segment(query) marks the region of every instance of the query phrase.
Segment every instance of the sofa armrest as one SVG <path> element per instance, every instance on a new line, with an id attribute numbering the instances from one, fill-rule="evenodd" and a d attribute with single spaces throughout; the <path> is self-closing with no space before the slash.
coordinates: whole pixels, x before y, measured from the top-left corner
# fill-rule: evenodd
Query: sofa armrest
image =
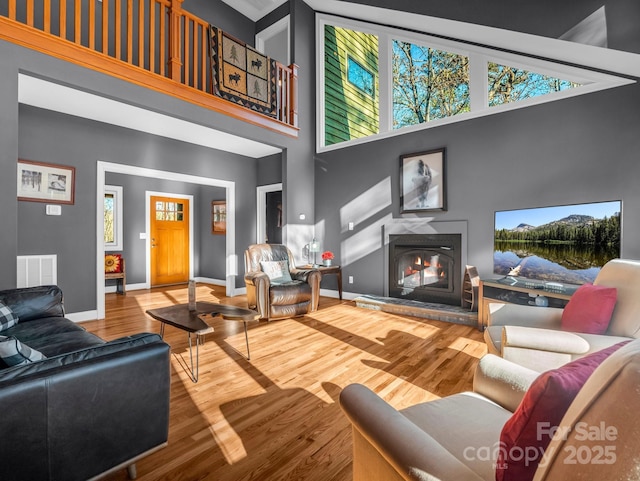
<path id="1" fill-rule="evenodd" d="M 0 301 L 9 307 L 18 318 L 20 322 L 26 322 L 30 320 L 51 317 L 64 317 L 63 293 L 58 286 L 36 286 L 38 287 L 20 288 L 0 291 Z"/>
<path id="2" fill-rule="evenodd" d="M 508 348 L 520 348 L 569 354 L 584 354 L 588 352 L 590 347 L 588 341 L 572 332 L 533 328 L 535 327 L 511 326 L 504 326 L 502 332 L 502 346 L 503 352 Z"/>
<path id="3" fill-rule="evenodd" d="M 489 303 L 488 325 L 496 325 L 525 326 L 549 329 L 560 329 L 563 309 L 557 308 L 547 308 L 514 304 Z"/>
<path id="4" fill-rule="evenodd" d="M 417 426 L 365 386 L 358 384 L 351 384 L 343 389 L 340 395 L 340 405 L 354 427 L 373 447 L 398 473 L 405 480 L 420 480 L 431 479 L 463 481 L 468 480 L 479 481 L 481 478 L 458 460 L 430 435 Z M 368 462 L 354 459 L 354 463 Z"/>
<path id="5" fill-rule="evenodd" d="M 30 373 L 0 382 L 0 410 L 8 415 L 0 417 L 0 432 L 15 433 L 18 438 L 6 438 L 2 444 L 3 461 L 0 465 L 0 479 L 14 479 L 19 472 L 21 479 L 64 479 L 69 481 L 90 479 L 116 466 L 122 465 L 166 443 L 168 434 L 170 383 L 170 348 L 156 333 L 143 339 L 135 337 L 131 346 L 125 341 L 115 346 L 104 345 L 89 349 L 102 354 L 78 359 L 78 353 L 48 370 Z"/>
<path id="6" fill-rule="evenodd" d="M 262 284 L 266 285 L 267 290 L 270 285 L 270 280 L 267 274 L 261 271 L 251 271 L 245 273 L 244 277 L 245 283 L 253 285 L 257 287 L 258 285 Z"/>
<path id="7" fill-rule="evenodd" d="M 317 277 L 318 283 L 321 278 L 321 274 L 319 270 L 314 268 L 308 268 L 304 269 L 300 268 L 294 268 L 290 270 L 291 277 L 295 280 L 299 280 L 305 282 L 312 283 Z"/>
<path id="8" fill-rule="evenodd" d="M 516 326 L 503 326 L 502 331 L 502 339 L 501 343 L 502 357 L 521 365 L 530 367 L 540 372 L 557 368 L 588 352 L 591 346 L 585 339 L 574 333 L 563 331 Z"/>
<path id="9" fill-rule="evenodd" d="M 486 397 L 512 412 L 516 410 L 527 390 L 540 373 L 504 359 L 496 355 L 488 354 L 481 358 L 476 368 L 473 383 L 473 391 Z"/>
<path id="10" fill-rule="evenodd" d="M 29 377 L 40 376 L 45 376 L 52 372 L 66 368 L 70 368 L 77 363 L 105 357 L 122 352 L 129 352 L 131 349 L 155 343 L 162 342 L 162 338 L 158 334 L 150 333 L 141 333 L 117 339 L 98 345 L 46 358 L 40 361 L 11 367 L 0 370 L 0 390 L 4 383 L 14 380 L 25 379 Z"/>

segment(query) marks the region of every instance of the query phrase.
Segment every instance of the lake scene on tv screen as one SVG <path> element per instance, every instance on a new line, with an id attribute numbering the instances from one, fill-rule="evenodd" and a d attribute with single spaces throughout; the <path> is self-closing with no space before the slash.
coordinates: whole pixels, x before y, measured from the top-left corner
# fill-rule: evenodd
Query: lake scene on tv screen
<path id="1" fill-rule="evenodd" d="M 495 215 L 494 260 L 494 273 L 506 276 L 520 277 L 539 281 L 572 284 L 592 283 L 603 265 L 609 260 L 620 257 L 621 221 L 621 201 L 612 201 L 586 204 L 579 204 L 505 211 L 498 211 Z"/>

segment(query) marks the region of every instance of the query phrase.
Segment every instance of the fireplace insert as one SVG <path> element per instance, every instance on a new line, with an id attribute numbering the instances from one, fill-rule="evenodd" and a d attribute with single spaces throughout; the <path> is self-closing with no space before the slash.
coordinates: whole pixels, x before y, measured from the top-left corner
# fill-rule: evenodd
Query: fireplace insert
<path id="1" fill-rule="evenodd" d="M 399 298 L 453 305 L 461 305 L 461 234 L 405 234 L 405 235 L 389 235 L 389 296 Z"/>

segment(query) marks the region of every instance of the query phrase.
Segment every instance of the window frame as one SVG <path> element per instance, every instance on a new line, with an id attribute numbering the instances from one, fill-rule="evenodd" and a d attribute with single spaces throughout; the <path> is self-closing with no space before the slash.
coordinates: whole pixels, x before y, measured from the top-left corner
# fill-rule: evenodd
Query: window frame
<path id="1" fill-rule="evenodd" d="M 114 216 L 113 224 L 114 228 L 114 242 L 104 242 L 104 251 L 123 251 L 123 186 L 105 185 L 104 188 L 104 195 L 113 195 L 114 207 L 113 206 Z"/>
<path id="2" fill-rule="evenodd" d="M 524 54 L 517 54 L 406 30 L 359 21 L 331 15 L 318 13 L 316 17 L 316 63 L 318 94 L 316 98 L 316 149 L 317 153 L 335 150 L 408 133 L 513 110 L 629 84 L 635 83 L 635 80 L 564 64 L 530 57 Z M 379 133 L 326 146 L 324 106 L 325 99 L 324 50 L 324 30 L 326 25 L 350 29 L 377 36 L 379 57 Z M 393 92 L 391 62 L 393 40 L 406 41 L 469 57 L 469 80 L 470 112 L 397 129 L 393 129 Z M 488 62 L 494 62 L 582 84 L 578 87 L 491 107 L 488 103 Z"/>

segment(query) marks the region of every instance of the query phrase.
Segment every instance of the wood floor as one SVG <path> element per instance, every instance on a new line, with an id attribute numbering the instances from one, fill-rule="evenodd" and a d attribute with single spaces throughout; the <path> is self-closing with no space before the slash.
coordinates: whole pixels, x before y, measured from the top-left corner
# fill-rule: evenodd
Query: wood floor
<path id="1" fill-rule="evenodd" d="M 188 359 L 187 334 L 167 325 L 164 338 L 172 347 L 171 417 L 168 446 L 137 463 L 139 480 L 213 480 L 217 481 L 266 480 L 351 481 L 351 429 L 338 404 L 339 390 L 351 383 L 364 383 L 397 408 L 470 389 L 475 363 L 486 351 L 480 332 L 471 327 L 437 321 L 428 321 L 358 308 L 352 302 L 322 297 L 318 312 L 300 318 L 250 324 L 249 335 L 252 361 L 247 361 L 242 323 L 216 319 L 211 323 L 215 330 L 200 350 L 200 380 L 194 384 L 185 370 Z M 143 331 L 159 332 L 159 323 L 146 315 L 144 310 L 188 301 L 186 285 L 147 291 L 130 291 L 125 295 L 107 294 L 107 319 L 82 323 L 88 330 L 108 340 Z M 197 299 L 247 307 L 245 296 L 225 298 L 223 287 L 198 284 Z M 123 469 L 106 478 L 111 481 L 128 479 Z"/>

